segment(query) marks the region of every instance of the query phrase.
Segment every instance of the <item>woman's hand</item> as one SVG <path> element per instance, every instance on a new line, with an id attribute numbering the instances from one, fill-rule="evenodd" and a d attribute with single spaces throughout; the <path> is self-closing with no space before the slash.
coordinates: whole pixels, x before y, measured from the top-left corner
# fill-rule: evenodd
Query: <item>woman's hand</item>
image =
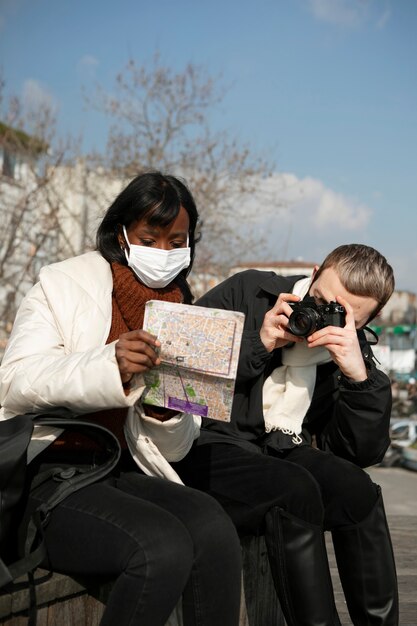
<path id="1" fill-rule="evenodd" d="M 157 350 L 161 345 L 157 338 L 146 331 L 142 330 L 136 330 L 121 334 L 115 348 L 115 352 L 121 378 L 123 385 L 128 384 L 134 373 L 142 373 L 161 363 Z"/>
<path id="2" fill-rule="evenodd" d="M 279 295 L 276 303 L 273 308 L 266 313 L 264 319 L 260 332 L 260 338 L 265 347 L 268 352 L 272 352 L 272 350 L 283 347 L 290 342 L 301 342 L 305 340 L 301 337 L 297 337 L 287 331 L 288 319 L 292 312 L 289 302 L 297 302 L 301 299 L 293 294 L 284 294 Z"/>

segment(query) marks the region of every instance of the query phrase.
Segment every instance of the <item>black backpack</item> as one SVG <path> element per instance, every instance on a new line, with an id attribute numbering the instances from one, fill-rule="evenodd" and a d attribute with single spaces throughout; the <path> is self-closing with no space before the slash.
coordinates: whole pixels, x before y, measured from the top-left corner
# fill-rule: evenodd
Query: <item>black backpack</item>
<path id="1" fill-rule="evenodd" d="M 116 437 L 107 429 L 99 425 L 77 418 L 70 418 L 50 413 L 39 415 L 31 414 L 19 415 L 10 419 L 0 421 L 0 590 L 25 574 L 29 574 L 29 582 L 33 581 L 33 572 L 47 555 L 43 539 L 43 530 L 49 521 L 49 515 L 53 508 L 69 495 L 82 488 L 105 477 L 117 465 L 121 452 L 120 445 Z M 23 506 L 22 501 L 25 489 L 27 461 L 27 450 L 35 424 L 39 424 L 80 431 L 99 443 L 104 453 L 104 461 L 98 465 L 66 467 L 54 467 L 36 476 L 31 486 L 37 488 L 48 479 L 53 486 L 47 490 L 47 496 L 33 513 L 27 527 L 24 551 L 17 560 L 13 559 L 16 547 L 14 539 L 21 517 Z"/>

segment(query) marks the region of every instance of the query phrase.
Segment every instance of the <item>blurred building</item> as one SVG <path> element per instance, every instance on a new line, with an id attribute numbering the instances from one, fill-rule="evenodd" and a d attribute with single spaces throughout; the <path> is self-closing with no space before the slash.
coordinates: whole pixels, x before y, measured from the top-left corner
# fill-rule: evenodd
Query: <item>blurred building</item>
<path id="1" fill-rule="evenodd" d="M 230 276 L 244 270 L 251 269 L 256 269 L 262 271 L 272 271 L 279 275 L 285 275 L 289 276 L 300 275 L 311 275 L 316 264 L 311 262 L 299 261 L 278 261 L 274 262 L 262 262 L 245 263 L 239 264 L 231 268 L 229 272 Z"/>

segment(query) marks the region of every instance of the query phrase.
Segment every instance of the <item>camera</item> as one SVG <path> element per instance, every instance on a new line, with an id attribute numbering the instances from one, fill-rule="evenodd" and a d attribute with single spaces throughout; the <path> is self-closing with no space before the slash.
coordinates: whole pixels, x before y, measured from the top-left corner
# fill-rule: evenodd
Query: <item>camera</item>
<path id="1" fill-rule="evenodd" d="M 330 326 L 343 327 L 345 322 L 345 308 L 334 300 L 327 304 L 320 305 L 316 305 L 313 299 L 290 304 L 293 311 L 289 318 L 288 329 L 293 335 L 305 337 L 310 335 L 317 330 Z"/>

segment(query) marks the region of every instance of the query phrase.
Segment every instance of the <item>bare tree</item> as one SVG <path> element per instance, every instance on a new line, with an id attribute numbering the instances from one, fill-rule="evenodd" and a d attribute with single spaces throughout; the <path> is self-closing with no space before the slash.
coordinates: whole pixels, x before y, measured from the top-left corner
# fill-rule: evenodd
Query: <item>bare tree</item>
<path id="1" fill-rule="evenodd" d="M 243 246 L 256 247 L 260 242 L 249 241 L 247 231 L 244 242 L 241 238 L 241 224 L 250 217 L 248 205 L 242 213 L 243 200 L 252 197 L 252 212 L 260 209 L 253 200 L 259 192 L 260 182 L 270 173 L 266 162 L 253 154 L 247 146 L 243 146 L 225 132 L 213 133 L 210 127 L 210 118 L 214 107 L 218 106 L 225 95 L 218 80 L 212 78 L 201 68 L 189 63 L 181 72 L 176 72 L 160 63 L 159 55 L 155 55 L 151 65 L 140 65 L 132 58 L 117 76 L 113 92 L 109 93 L 99 85 L 95 93 L 87 95 L 88 104 L 110 118 L 106 155 L 94 155 L 91 163 L 99 163 L 119 177 L 127 179 L 145 169 L 159 169 L 185 178 L 195 196 L 202 218 L 202 238 L 197 251 L 197 267 L 206 268 L 213 263 L 227 267 L 240 257 Z"/>
<path id="2" fill-rule="evenodd" d="M 73 236 L 74 224 L 80 217 L 68 201 L 67 189 L 71 186 L 68 177 L 72 176 L 70 150 L 73 146 L 71 140 L 57 141 L 56 122 L 53 107 L 46 102 L 38 103 L 33 107 L 24 107 L 18 97 L 11 97 L 6 102 L 4 96 L 4 83 L 0 81 L 0 214 L 2 226 L 0 230 L 0 321 L 3 340 L 11 328 L 17 308 L 25 292 L 36 281 L 39 270 L 42 265 L 64 258 L 80 251 Z"/>
<path id="3" fill-rule="evenodd" d="M 213 79 L 202 69 L 192 64 L 177 72 L 161 64 L 157 54 L 150 65 L 142 66 L 131 59 L 117 76 L 113 95 L 100 88 L 88 97 L 89 105 L 109 117 L 107 148 L 101 153 L 80 157 L 80 143 L 71 138 L 61 139 L 58 135 L 54 107 L 46 99 L 28 108 L 15 96 L 5 101 L 3 84 L 0 78 L 0 214 L 2 225 L 0 233 L 0 338 L 7 336 L 23 294 L 36 281 L 40 266 L 81 253 L 94 246 L 94 233 L 101 215 L 126 182 L 140 171 L 158 169 L 185 178 L 195 196 L 202 219 L 202 240 L 198 247 L 196 269 L 201 271 L 200 293 L 209 286 L 210 272 L 220 273 L 241 258 L 242 252 L 249 247 L 256 255 L 256 243 L 250 240 L 247 229 L 242 240 L 242 224 L 258 212 L 257 199 L 261 182 L 269 173 L 267 164 L 225 132 L 214 133 L 210 127 L 212 110 L 222 102 L 224 92 L 218 79 Z M 251 198 L 251 204 L 245 204 L 246 198 Z"/>

